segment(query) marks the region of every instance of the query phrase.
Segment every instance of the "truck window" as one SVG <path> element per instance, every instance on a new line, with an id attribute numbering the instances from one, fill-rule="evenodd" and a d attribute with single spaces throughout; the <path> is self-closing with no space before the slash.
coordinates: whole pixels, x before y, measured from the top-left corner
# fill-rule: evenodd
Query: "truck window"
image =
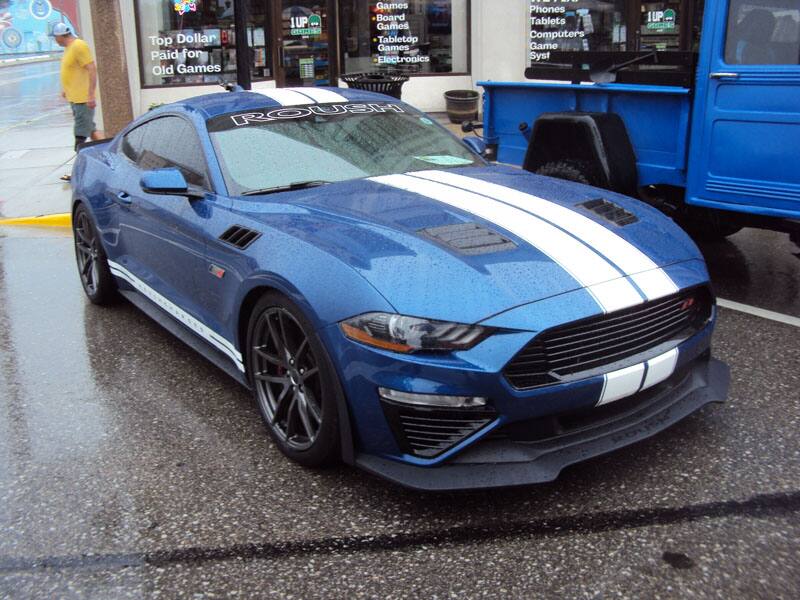
<path id="1" fill-rule="evenodd" d="M 730 3 L 725 50 L 725 61 L 729 64 L 763 65 L 767 64 L 782 65 L 793 65 L 800 64 L 800 8 L 796 1 L 784 0 L 734 0 Z"/>

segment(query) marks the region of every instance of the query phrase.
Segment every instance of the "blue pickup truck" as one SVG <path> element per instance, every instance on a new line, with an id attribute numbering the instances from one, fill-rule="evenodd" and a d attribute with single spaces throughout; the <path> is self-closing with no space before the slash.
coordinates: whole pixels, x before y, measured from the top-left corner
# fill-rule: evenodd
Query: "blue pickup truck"
<path id="1" fill-rule="evenodd" d="M 608 16 L 607 2 L 548 2 L 546 11 L 561 10 L 561 21 L 583 38 L 583 46 L 565 51 L 532 52 L 525 83 L 480 81 L 484 89 L 483 136 L 473 143 L 501 162 L 520 165 L 532 172 L 575 180 L 635 196 L 665 211 L 696 237 L 718 239 L 750 226 L 787 232 L 800 244 L 800 0 L 700 0 L 693 2 L 674 2 L 670 21 L 653 28 L 648 19 L 664 18 L 663 10 L 655 14 L 645 2 L 616 2 L 638 21 L 623 30 L 619 14 L 605 44 L 596 41 Z M 541 4 L 531 1 L 532 40 L 546 36 L 534 27 Z M 671 26 L 676 32 L 673 40 L 664 34 Z M 466 124 L 465 131 L 479 127 Z"/>

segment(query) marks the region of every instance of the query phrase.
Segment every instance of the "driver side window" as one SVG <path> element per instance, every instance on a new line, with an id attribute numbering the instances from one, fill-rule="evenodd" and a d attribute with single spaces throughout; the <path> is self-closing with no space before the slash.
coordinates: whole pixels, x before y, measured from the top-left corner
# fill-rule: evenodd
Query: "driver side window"
<path id="1" fill-rule="evenodd" d="M 152 120 L 133 130 L 124 136 L 121 146 L 122 152 L 142 170 L 149 170 L 172 167 L 179 168 L 189 184 L 209 189 L 205 162 L 199 140 L 191 124 L 177 116 L 166 116 Z"/>

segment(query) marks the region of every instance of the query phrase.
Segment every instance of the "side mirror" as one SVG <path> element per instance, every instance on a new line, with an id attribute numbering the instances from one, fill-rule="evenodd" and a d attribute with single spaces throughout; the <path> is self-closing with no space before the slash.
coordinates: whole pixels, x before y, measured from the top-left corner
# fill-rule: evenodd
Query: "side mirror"
<path id="1" fill-rule="evenodd" d="M 197 197 L 198 193 L 190 188 L 183 174 L 176 168 L 173 167 L 148 171 L 143 174 L 140 181 L 141 188 L 146 192 L 151 194 L 168 195 L 182 195 L 192 197 Z"/>
<path id="2" fill-rule="evenodd" d="M 463 142 L 473 151 L 481 156 L 485 158 L 487 150 L 487 144 L 480 138 L 474 136 L 471 136 L 463 138 Z"/>

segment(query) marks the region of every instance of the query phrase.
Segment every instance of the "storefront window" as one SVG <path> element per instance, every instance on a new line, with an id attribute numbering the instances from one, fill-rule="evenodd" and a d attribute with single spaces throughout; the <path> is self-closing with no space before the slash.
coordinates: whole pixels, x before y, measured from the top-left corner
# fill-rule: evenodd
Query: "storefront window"
<path id="1" fill-rule="evenodd" d="M 695 61 L 692 53 L 697 51 L 703 12 L 703 0 L 673 0 L 657 2 L 634 0 L 529 0 L 530 24 L 527 52 L 530 67 L 525 71 L 527 78 L 565 80 L 574 82 L 614 80 L 623 83 L 634 83 L 691 86 Z"/>
<path id="2" fill-rule="evenodd" d="M 613 2 L 594 0 L 552 2 L 548 0 L 530 0 L 530 25 L 529 58 L 532 65 L 538 62 L 550 63 L 552 52 L 575 51 L 627 51 L 626 0 L 617 0 Z"/>
<path id="3" fill-rule="evenodd" d="M 236 43 L 233 0 L 137 0 L 138 33 L 143 86 L 202 84 L 218 83 L 236 80 Z M 250 0 L 248 31 L 254 78 L 269 78 L 271 74 L 268 40 L 268 13 L 265 1 Z"/>
<path id="4" fill-rule="evenodd" d="M 383 70 L 399 70 L 411 73 L 468 73 L 468 0 L 410 0 L 403 2 L 385 2 L 370 0 L 340 0 L 339 7 L 344 73 Z"/>

